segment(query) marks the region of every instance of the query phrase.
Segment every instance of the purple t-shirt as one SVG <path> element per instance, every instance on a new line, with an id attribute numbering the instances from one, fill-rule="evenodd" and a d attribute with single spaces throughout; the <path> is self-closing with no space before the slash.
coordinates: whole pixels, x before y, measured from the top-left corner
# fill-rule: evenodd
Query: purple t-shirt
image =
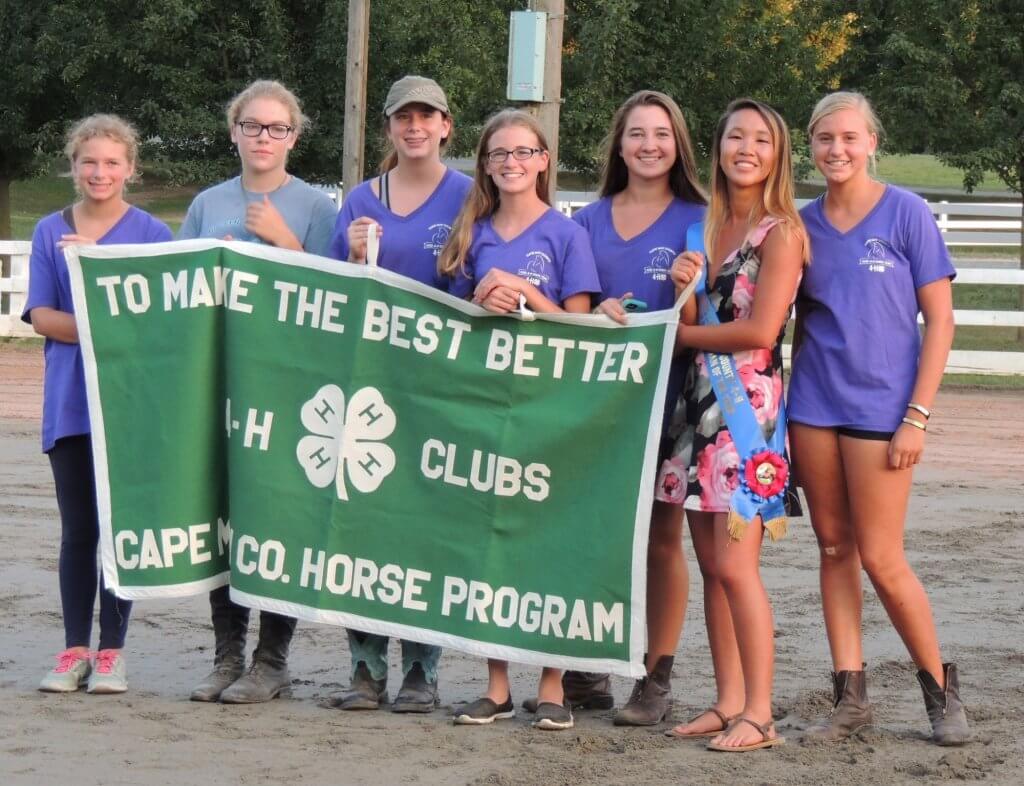
<path id="1" fill-rule="evenodd" d="M 82 356 L 79 345 L 60 342 L 47 338 L 44 347 L 45 364 L 42 433 L 42 450 L 47 453 L 59 438 L 91 433 L 86 396 Z M 31 324 L 30 311 L 38 307 L 49 307 L 63 312 L 74 313 L 69 273 L 63 251 L 56 246 L 62 235 L 73 233 L 59 211 L 40 220 L 33 234 L 30 262 L 28 295 L 21 319 Z M 165 224 L 138 208 L 130 207 L 123 217 L 99 240 L 98 244 L 132 244 L 170 241 L 173 235 Z"/>
<path id="2" fill-rule="evenodd" d="M 916 318 L 920 310 L 916 290 L 936 280 L 957 275 L 928 205 L 917 195 L 889 185 L 876 206 L 859 224 L 843 234 L 830 224 L 823 211 L 823 196 L 806 206 L 801 213 L 811 240 L 812 262 L 804 271 L 798 297 L 804 335 L 794 358 L 788 397 L 790 419 L 812 426 L 843 427 L 885 432 L 897 430 L 915 385 L 921 340 Z"/>
<path id="3" fill-rule="evenodd" d="M 612 197 L 606 197 L 583 207 L 572 218 L 587 230 L 594 255 L 601 287 L 601 299 L 620 297 L 627 292 L 632 292 L 634 298 L 646 302 L 650 311 L 671 308 L 674 303 L 674 287 L 668 272 L 675 257 L 684 250 L 686 234 L 689 225 L 703 220 L 705 207 L 674 198 L 659 217 L 646 229 L 628 241 L 620 236 L 614 226 L 611 209 Z"/>
<path id="4" fill-rule="evenodd" d="M 560 306 L 571 296 L 580 293 L 596 293 L 601 291 L 589 238 L 583 228 L 555 209 L 551 208 L 513 239 L 505 241 L 495 231 L 490 217 L 478 221 L 473 228 L 473 237 L 465 262 L 465 271 L 452 279 L 449 290 L 455 297 L 466 297 L 472 293 L 476 283 L 493 267 L 527 279 L 546 297 Z"/>
<path id="5" fill-rule="evenodd" d="M 341 260 L 347 260 L 349 255 L 348 227 L 357 217 L 370 217 L 384 228 L 379 243 L 379 266 L 443 290 L 447 288 L 448 279 L 437 274 L 437 258 L 448 237 L 455 219 L 459 212 L 472 185 L 472 179 L 449 168 L 434 191 L 421 206 L 407 216 L 399 216 L 387 209 L 371 189 L 371 180 L 366 181 L 356 187 L 346 196 L 337 218 L 328 256 Z"/>

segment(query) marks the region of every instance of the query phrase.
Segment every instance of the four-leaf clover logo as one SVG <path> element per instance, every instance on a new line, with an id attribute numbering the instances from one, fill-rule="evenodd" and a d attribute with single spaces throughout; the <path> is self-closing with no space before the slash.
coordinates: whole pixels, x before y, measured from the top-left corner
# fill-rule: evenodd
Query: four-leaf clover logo
<path id="1" fill-rule="evenodd" d="M 349 500 L 346 477 L 353 488 L 362 493 L 372 493 L 394 469 L 396 461 L 394 451 L 383 442 L 395 430 L 396 418 L 394 411 L 384 400 L 379 390 L 372 387 L 364 387 L 354 393 L 346 404 L 344 392 L 337 385 L 325 385 L 301 407 L 301 422 L 309 434 L 298 442 L 296 456 L 311 484 L 318 488 L 326 488 L 334 481 L 338 499 Z"/>

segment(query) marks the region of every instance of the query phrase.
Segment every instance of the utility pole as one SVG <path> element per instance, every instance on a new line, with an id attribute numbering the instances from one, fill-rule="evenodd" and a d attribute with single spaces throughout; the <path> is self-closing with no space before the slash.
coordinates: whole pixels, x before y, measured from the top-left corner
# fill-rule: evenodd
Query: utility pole
<path id="1" fill-rule="evenodd" d="M 549 142 L 550 168 L 550 199 L 554 203 L 557 191 L 560 107 L 561 103 L 561 67 L 564 19 L 564 0 L 531 0 L 531 10 L 548 13 L 544 66 L 543 101 L 530 108 L 537 118 Z"/>
<path id="2" fill-rule="evenodd" d="M 368 42 L 370 11 L 370 0 L 349 0 L 348 12 L 347 59 L 343 143 L 343 168 L 342 172 L 344 193 L 348 193 L 363 180 L 368 57 Z"/>

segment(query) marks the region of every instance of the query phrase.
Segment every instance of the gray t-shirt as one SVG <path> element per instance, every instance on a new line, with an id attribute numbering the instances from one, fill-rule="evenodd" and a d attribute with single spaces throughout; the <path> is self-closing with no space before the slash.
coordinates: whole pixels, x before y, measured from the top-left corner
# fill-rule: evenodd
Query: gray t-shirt
<path id="1" fill-rule="evenodd" d="M 232 239 L 258 243 L 263 242 L 244 227 L 247 204 L 262 201 L 263 194 L 245 191 L 239 176 L 204 190 L 198 194 L 189 207 L 186 217 L 177 234 L 177 239 L 220 238 L 230 235 Z M 331 198 L 293 175 L 287 183 L 269 194 L 270 200 L 281 214 L 289 228 L 299 240 L 306 252 L 321 255 L 327 255 L 332 237 L 337 211 Z"/>

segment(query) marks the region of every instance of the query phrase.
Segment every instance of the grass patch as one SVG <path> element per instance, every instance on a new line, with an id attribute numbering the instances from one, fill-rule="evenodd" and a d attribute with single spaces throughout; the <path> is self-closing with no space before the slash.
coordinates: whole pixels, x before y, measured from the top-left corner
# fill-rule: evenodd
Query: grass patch
<path id="1" fill-rule="evenodd" d="M 954 308 L 972 310 L 1016 310 L 1020 308 L 1019 292 L 1017 286 L 973 284 L 954 284 L 952 291 Z"/>
<path id="2" fill-rule="evenodd" d="M 935 156 L 923 154 L 889 155 L 883 154 L 878 157 L 876 176 L 883 181 L 911 188 L 917 187 L 958 192 L 963 192 L 963 173 L 959 170 L 941 163 Z M 1012 192 L 994 172 L 987 172 L 982 182 L 976 186 L 976 191 L 1002 192 L 1008 197 L 1016 196 L 1016 192 Z M 825 181 L 815 169 L 807 179 L 809 182 L 821 184 Z"/>
<path id="3" fill-rule="evenodd" d="M 41 351 L 45 340 L 41 337 L 18 337 L 0 336 L 0 346 L 4 351 L 27 352 L 36 352 Z"/>
<path id="4" fill-rule="evenodd" d="M 48 175 L 29 180 L 13 182 L 11 196 L 12 212 L 11 219 L 13 240 L 30 240 L 36 224 L 43 217 L 61 209 L 75 200 L 75 192 L 70 178 L 57 175 Z M 128 201 L 168 224 L 172 230 L 176 232 L 185 216 L 188 206 L 200 187 L 170 187 L 155 183 L 144 182 L 135 186 L 128 194 Z"/>
<path id="5" fill-rule="evenodd" d="M 947 374 L 946 374 L 942 378 L 941 389 L 970 389 L 993 390 L 1024 390 L 1024 376 L 1012 375 Z"/>
<path id="6" fill-rule="evenodd" d="M 986 258 L 993 257 L 1019 260 L 1021 256 L 1019 246 L 955 246 L 950 248 L 950 253 L 955 264 L 958 258 Z"/>

